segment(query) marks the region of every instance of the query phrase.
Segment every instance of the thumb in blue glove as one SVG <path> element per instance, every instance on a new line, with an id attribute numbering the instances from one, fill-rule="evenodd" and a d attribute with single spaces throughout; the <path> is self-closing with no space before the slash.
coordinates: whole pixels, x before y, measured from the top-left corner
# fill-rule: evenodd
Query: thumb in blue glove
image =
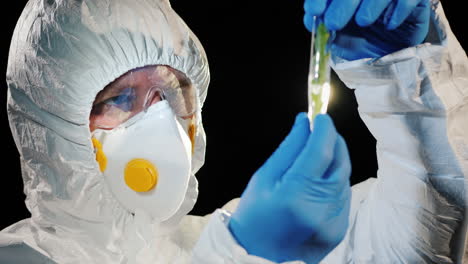
<path id="1" fill-rule="evenodd" d="M 310 132 L 308 118 L 304 112 L 297 116 L 293 129 L 283 142 L 264 165 L 254 174 L 242 196 L 238 208 L 233 214 L 229 223 L 229 227 L 235 238 L 250 254 L 258 256 L 277 262 L 296 260 L 303 260 L 309 263 L 317 263 L 331 251 L 343 238 L 347 229 L 351 194 L 349 179 L 351 169 L 349 157 L 346 145 L 343 139 L 337 132 L 330 117 L 326 115 L 320 115 L 315 118 L 314 131 Z"/>

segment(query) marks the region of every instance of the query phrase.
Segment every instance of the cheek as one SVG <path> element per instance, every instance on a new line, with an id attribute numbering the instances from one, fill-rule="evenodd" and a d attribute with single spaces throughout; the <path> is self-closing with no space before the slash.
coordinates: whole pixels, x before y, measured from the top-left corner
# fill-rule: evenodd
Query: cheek
<path id="1" fill-rule="evenodd" d="M 114 107 L 110 107 L 105 113 L 106 114 L 95 114 L 90 116 L 90 127 L 91 131 L 98 128 L 103 129 L 112 129 L 116 127 L 129 118 L 132 114 L 132 112 L 126 112 L 122 111 L 119 109 Z"/>

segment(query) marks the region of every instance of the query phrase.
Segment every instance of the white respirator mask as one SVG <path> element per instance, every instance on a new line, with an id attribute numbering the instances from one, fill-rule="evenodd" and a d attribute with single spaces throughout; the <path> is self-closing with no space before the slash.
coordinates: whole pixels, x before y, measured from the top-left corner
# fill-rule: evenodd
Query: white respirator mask
<path id="1" fill-rule="evenodd" d="M 192 141 L 177 120 L 176 116 L 167 101 L 164 100 L 156 103 L 119 126 L 111 130 L 96 129 L 93 133 L 93 142 L 97 141 L 97 152 L 102 151 L 107 161 L 105 168 L 101 168 L 107 185 L 112 193 L 124 208 L 133 214 L 137 210 L 144 211 L 156 221 L 161 222 L 167 220 L 177 212 L 184 200 L 191 172 Z"/>

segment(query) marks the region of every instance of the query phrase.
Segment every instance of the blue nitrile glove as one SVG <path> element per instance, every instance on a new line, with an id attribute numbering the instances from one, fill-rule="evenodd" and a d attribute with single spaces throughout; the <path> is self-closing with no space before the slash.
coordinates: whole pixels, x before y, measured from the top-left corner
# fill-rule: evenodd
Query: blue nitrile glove
<path id="1" fill-rule="evenodd" d="M 315 120 L 313 132 L 310 132 L 308 119 L 306 113 L 301 113 L 297 117 L 291 132 L 263 166 L 254 174 L 242 196 L 238 208 L 233 214 L 228 226 L 236 239 L 250 254 L 277 262 L 296 260 L 303 260 L 307 263 L 317 263 L 331 251 L 343 239 L 347 229 L 351 195 L 349 178 L 351 169 L 348 151 L 344 140 L 337 132 L 330 117 L 326 115 L 318 115 Z"/>
<path id="2" fill-rule="evenodd" d="M 309 31 L 311 30 L 313 16 L 324 16 L 325 25 L 331 30 L 336 30 L 336 37 L 333 42 L 331 49 L 333 54 L 348 60 L 353 60 L 365 58 L 378 58 L 402 49 L 420 44 L 424 41 L 428 33 L 430 17 L 430 0 L 305 0 L 304 8 L 305 10 L 304 23 Z"/>

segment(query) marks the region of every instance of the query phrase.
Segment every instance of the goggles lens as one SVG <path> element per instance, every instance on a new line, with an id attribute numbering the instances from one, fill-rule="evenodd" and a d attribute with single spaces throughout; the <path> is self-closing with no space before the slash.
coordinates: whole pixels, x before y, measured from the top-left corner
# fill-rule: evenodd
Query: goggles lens
<path id="1" fill-rule="evenodd" d="M 181 72 L 164 65 L 156 65 L 130 71 L 123 75 L 107 86 L 97 95 L 91 111 L 90 120 L 90 127 L 91 131 L 98 128 L 103 129 L 112 129 L 120 125 L 139 113 L 146 110 L 152 105 L 163 100 L 167 101 L 178 118 L 187 119 L 193 117 L 196 110 L 196 94 L 195 89 L 188 78 Z"/>

